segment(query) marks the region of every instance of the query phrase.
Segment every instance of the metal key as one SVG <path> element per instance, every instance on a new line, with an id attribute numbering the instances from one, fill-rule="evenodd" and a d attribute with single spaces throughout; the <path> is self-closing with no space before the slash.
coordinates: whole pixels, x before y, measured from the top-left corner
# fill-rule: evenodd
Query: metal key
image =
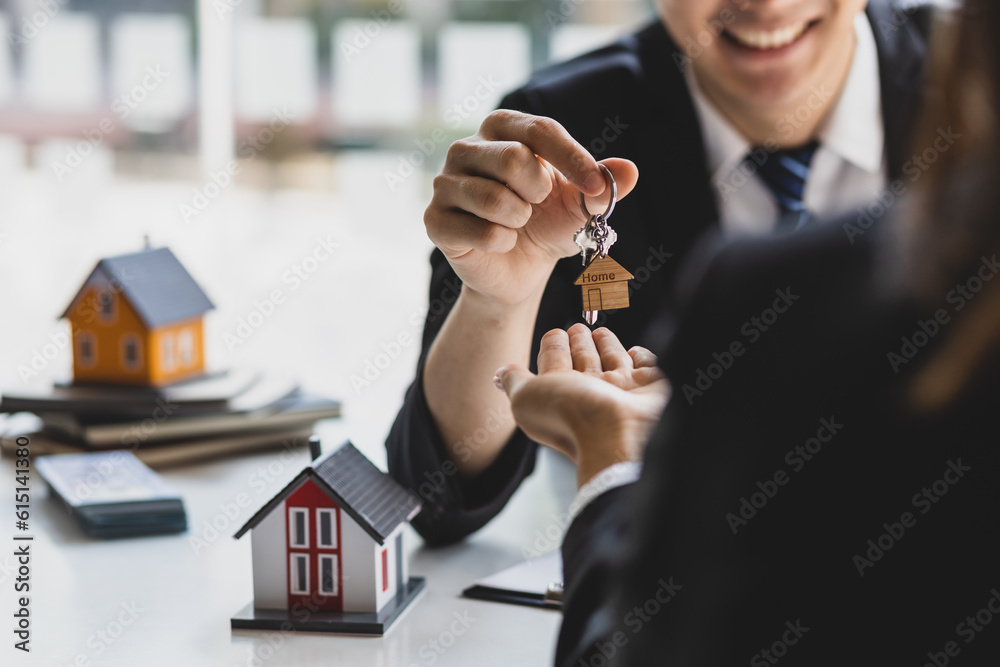
<path id="1" fill-rule="evenodd" d="M 582 261 L 583 267 L 587 265 L 596 257 L 605 257 L 610 248 L 617 240 L 617 233 L 607 224 L 606 215 L 592 215 L 588 221 L 574 236 L 574 241 L 581 250 Z"/>
<path id="2" fill-rule="evenodd" d="M 617 188 L 616 183 L 609 169 L 603 164 L 598 165 L 609 180 L 611 185 L 611 198 L 606 211 L 602 214 L 591 214 L 587 208 L 584 195 L 580 192 L 580 204 L 584 214 L 588 219 L 585 225 L 575 233 L 573 239 L 575 243 L 581 250 L 582 263 L 585 268 L 596 258 L 604 258 L 613 244 L 617 241 L 617 234 L 607 221 L 615 207 L 617 196 Z M 591 326 L 596 323 L 599 311 L 583 311 L 584 320 Z"/>

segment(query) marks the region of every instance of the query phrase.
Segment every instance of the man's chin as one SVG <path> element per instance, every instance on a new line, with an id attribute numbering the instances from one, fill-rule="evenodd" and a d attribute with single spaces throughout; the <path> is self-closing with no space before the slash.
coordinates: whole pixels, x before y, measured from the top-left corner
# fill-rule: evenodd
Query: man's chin
<path id="1" fill-rule="evenodd" d="M 744 90 L 740 91 L 739 98 L 744 101 L 744 106 L 769 115 L 778 110 L 793 111 L 789 107 L 805 97 L 809 87 L 803 87 L 801 79 L 783 77 L 779 79 L 769 78 L 761 81 L 754 85 L 743 86 Z"/>

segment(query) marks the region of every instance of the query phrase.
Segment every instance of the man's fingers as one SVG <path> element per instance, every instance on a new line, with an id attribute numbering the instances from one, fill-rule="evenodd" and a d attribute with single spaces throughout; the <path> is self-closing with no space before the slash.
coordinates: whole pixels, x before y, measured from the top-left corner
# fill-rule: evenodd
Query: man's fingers
<path id="1" fill-rule="evenodd" d="M 553 183 L 548 170 L 544 168 L 530 148 L 522 143 L 514 141 L 477 141 L 461 140 L 453 144 L 449 150 L 448 168 L 452 173 L 478 176 L 494 180 L 506 185 L 526 202 L 538 204 L 544 201 L 552 190 Z"/>
<path id="2" fill-rule="evenodd" d="M 515 246 L 518 236 L 517 230 L 487 221 L 473 215 L 459 211 L 445 211 L 429 208 L 425 214 L 425 224 L 428 236 L 434 244 L 450 257 L 465 253 L 470 249 L 490 253 L 502 254 L 509 251 Z"/>
<path id="3" fill-rule="evenodd" d="M 627 352 L 632 359 L 634 368 L 655 367 L 659 364 L 657 358 L 653 353 L 647 349 L 639 346 L 634 346 Z"/>
<path id="4" fill-rule="evenodd" d="M 582 324 L 575 324 L 568 331 L 571 355 L 574 369 L 581 372 L 594 372 L 598 373 L 602 371 L 601 359 L 589 328 Z"/>
<path id="5" fill-rule="evenodd" d="M 523 387 L 525 383 L 535 377 L 526 367 L 519 365 L 507 365 L 498 369 L 494 378 L 494 384 L 511 398 Z"/>
<path id="6" fill-rule="evenodd" d="M 514 141 L 524 144 L 533 152 L 547 161 L 563 174 L 570 183 L 588 195 L 597 196 L 605 190 L 605 177 L 597 166 L 597 162 L 585 148 L 575 140 L 563 126 L 553 119 L 506 110 L 499 110 L 490 114 L 484 121 L 479 132 L 486 139 L 496 141 Z"/>
<path id="7" fill-rule="evenodd" d="M 553 329 L 546 333 L 541 340 L 537 359 L 538 371 L 540 375 L 556 371 L 566 371 L 573 370 L 573 360 L 570 350 L 570 345 L 568 333 L 561 329 Z"/>
<path id="8" fill-rule="evenodd" d="M 521 198 L 515 192 L 498 181 L 482 177 L 442 173 L 435 177 L 434 187 L 435 193 L 435 203 L 442 208 L 454 208 L 491 222 L 515 229 L 524 226 L 528 221 L 532 213 L 531 204 Z"/>
<path id="9" fill-rule="evenodd" d="M 631 370 L 633 366 L 633 360 L 623 347 L 615 334 L 606 328 L 602 327 L 594 331 L 592 337 L 599 355 L 603 370 L 608 371 L 623 369 Z"/>

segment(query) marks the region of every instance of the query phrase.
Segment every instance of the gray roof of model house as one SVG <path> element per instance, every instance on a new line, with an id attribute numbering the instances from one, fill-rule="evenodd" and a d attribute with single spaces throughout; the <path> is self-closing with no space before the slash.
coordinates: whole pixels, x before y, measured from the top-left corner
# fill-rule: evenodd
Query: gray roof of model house
<path id="1" fill-rule="evenodd" d="M 420 511 L 421 503 L 415 495 L 379 469 L 348 441 L 339 448 L 320 457 L 307 466 L 277 494 L 245 523 L 233 537 L 237 539 L 254 527 L 275 509 L 308 478 L 330 497 L 374 539 L 380 544 L 384 544 L 389 535 L 402 523 L 410 520 Z"/>
<path id="2" fill-rule="evenodd" d="M 95 275 L 101 275 L 123 294 L 149 329 L 197 317 L 214 308 L 209 298 L 168 248 L 158 248 L 102 259 L 97 265 L 64 312 L 61 317 L 67 317 L 87 285 Z"/>

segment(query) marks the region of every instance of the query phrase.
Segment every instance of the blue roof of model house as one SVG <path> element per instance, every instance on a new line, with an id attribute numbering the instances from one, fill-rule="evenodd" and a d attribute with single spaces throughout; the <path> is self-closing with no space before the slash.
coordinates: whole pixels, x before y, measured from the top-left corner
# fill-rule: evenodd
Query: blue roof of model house
<path id="1" fill-rule="evenodd" d="M 158 248 L 102 259 L 84 282 L 84 288 L 95 275 L 103 277 L 125 296 L 147 328 L 153 328 L 197 317 L 214 308 L 209 298 L 168 248 Z M 66 318 L 83 291 L 83 286 L 61 316 Z"/>

